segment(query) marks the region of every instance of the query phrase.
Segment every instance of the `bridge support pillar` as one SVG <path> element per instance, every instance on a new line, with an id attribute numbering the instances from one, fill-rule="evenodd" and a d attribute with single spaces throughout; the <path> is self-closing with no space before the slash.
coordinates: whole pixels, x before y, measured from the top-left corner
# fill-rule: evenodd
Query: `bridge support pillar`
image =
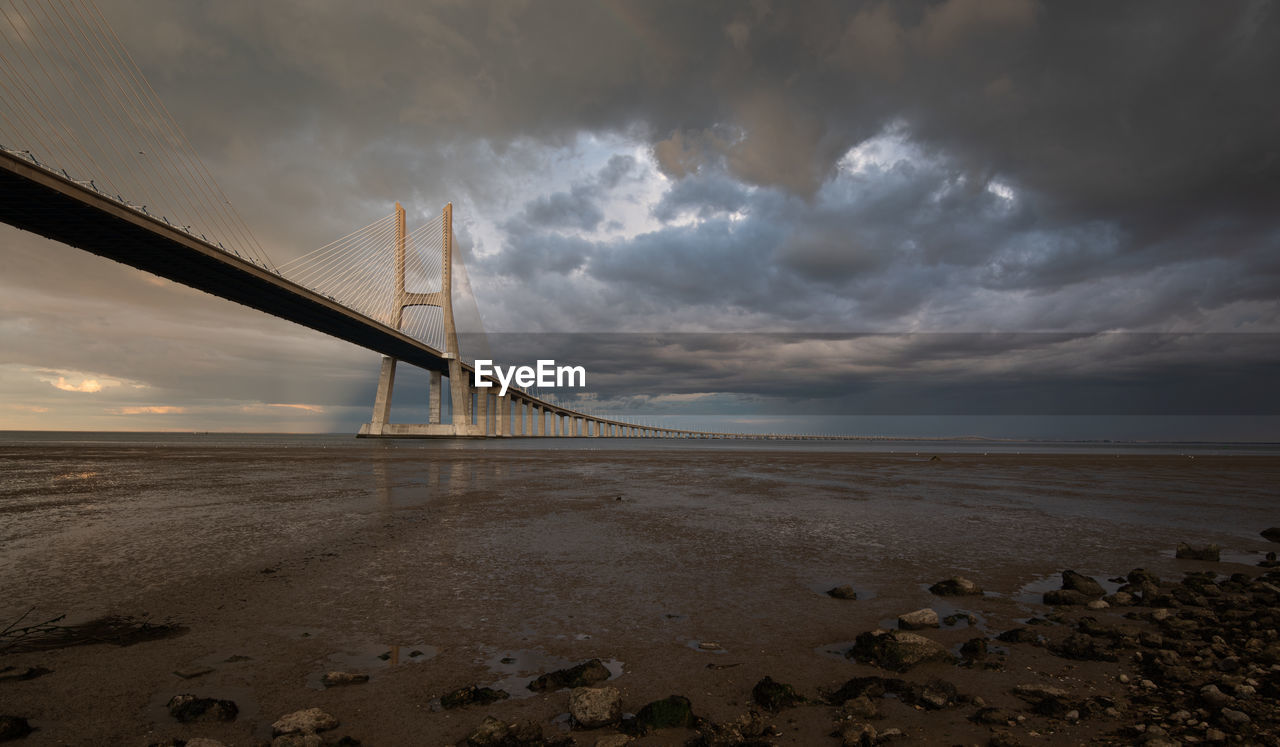
<path id="1" fill-rule="evenodd" d="M 489 407 L 490 395 L 488 389 L 476 388 L 476 425 L 480 427 L 481 434 L 488 436 L 493 432 L 492 425 L 492 420 Z"/>
<path id="2" fill-rule="evenodd" d="M 471 425 L 471 388 L 459 361 L 455 358 L 448 361 L 449 372 L 448 374 L 452 406 L 451 422 L 461 435 L 464 431 L 459 427 Z"/>
<path id="3" fill-rule="evenodd" d="M 439 424 L 441 421 L 441 400 L 442 396 L 441 381 L 441 373 L 437 371 L 431 371 L 429 374 L 429 411 L 428 424 Z"/>
<path id="4" fill-rule="evenodd" d="M 501 395 L 495 395 L 495 424 L 494 435 L 501 437 L 510 435 L 511 427 L 511 417 L 508 405 L 509 397 Z"/>
<path id="5" fill-rule="evenodd" d="M 382 356 L 378 387 L 369 430 L 381 433 L 382 427 L 389 422 L 397 360 L 389 356 Z"/>

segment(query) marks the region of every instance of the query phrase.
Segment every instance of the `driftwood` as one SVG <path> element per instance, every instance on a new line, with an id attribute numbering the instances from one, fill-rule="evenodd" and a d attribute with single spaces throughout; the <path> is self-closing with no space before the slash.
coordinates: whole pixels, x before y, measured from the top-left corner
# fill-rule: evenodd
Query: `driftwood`
<path id="1" fill-rule="evenodd" d="M 124 616 L 106 616 L 83 623 L 68 625 L 58 624 L 65 618 L 65 614 L 40 622 L 22 625 L 35 609 L 33 607 L 0 631 L 0 654 L 51 650 L 75 646 L 102 643 L 109 643 L 120 646 L 127 646 L 147 641 L 173 637 L 185 633 L 187 628 L 175 623 L 151 623 Z"/>

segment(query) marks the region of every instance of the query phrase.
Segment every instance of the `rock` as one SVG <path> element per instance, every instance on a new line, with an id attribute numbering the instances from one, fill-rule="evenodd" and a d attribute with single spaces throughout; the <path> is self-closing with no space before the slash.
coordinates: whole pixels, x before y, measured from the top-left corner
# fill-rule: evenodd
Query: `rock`
<path id="1" fill-rule="evenodd" d="M 606 680 L 610 678 L 610 672 L 599 659 L 593 659 L 575 666 L 542 675 L 528 684 L 528 689 L 537 692 L 542 692 L 565 688 L 587 687 Z"/>
<path id="2" fill-rule="evenodd" d="M 618 689 L 614 687 L 592 688 L 580 687 L 572 690 L 569 697 L 569 712 L 576 726 L 583 729 L 593 729 L 619 722 L 622 714 L 622 698 Z"/>
<path id="3" fill-rule="evenodd" d="M 886 669 L 899 672 L 904 672 L 921 663 L 932 661 L 952 661 L 951 655 L 942 644 L 915 633 L 879 629 L 860 634 L 846 656 L 864 663 L 871 663 Z"/>
<path id="4" fill-rule="evenodd" d="M 9 716 L 5 716 L 0 716 L 0 741 L 5 741 L 23 738 L 34 731 L 25 717 Z"/>
<path id="5" fill-rule="evenodd" d="M 900 698 L 909 704 L 919 705 L 931 710 L 940 710 L 946 708 L 954 703 L 958 694 L 954 685 L 943 680 L 935 679 L 921 685 L 912 684 L 906 692 L 900 694 Z"/>
<path id="6" fill-rule="evenodd" d="M 1063 658 L 1084 661 L 1096 661 L 1113 662 L 1118 661 L 1117 655 L 1109 650 L 1105 642 L 1092 636 L 1080 633 L 1073 633 L 1060 643 L 1049 647 L 1054 654 Z"/>
<path id="7" fill-rule="evenodd" d="M 929 588 L 930 592 L 938 596 L 951 596 L 982 595 L 983 591 L 977 584 L 963 577 L 956 576 L 936 583 Z"/>
<path id="8" fill-rule="evenodd" d="M 695 722 L 695 717 L 692 711 L 691 703 L 687 698 L 677 695 L 672 695 L 667 698 L 649 703 L 640 709 L 635 718 L 635 725 L 642 732 L 652 729 L 673 728 L 691 728 Z"/>
<path id="9" fill-rule="evenodd" d="M 238 713 L 238 708 L 233 701 L 208 698 L 201 698 L 192 694 L 181 694 L 175 696 L 168 702 L 167 707 L 171 716 L 182 723 L 203 722 L 234 721 Z"/>
<path id="10" fill-rule="evenodd" d="M 545 745 L 549 742 L 544 738 L 541 726 L 537 722 L 528 721 L 509 724 L 492 717 L 486 717 L 479 727 L 467 737 L 466 744 L 470 747 L 532 747 Z"/>
<path id="11" fill-rule="evenodd" d="M 899 616 L 897 620 L 898 628 L 904 630 L 917 630 L 929 628 L 936 628 L 940 627 L 939 617 L 933 609 L 925 608 L 908 613 Z"/>
<path id="12" fill-rule="evenodd" d="M 1090 597 L 1078 591 L 1066 589 L 1061 589 L 1057 590 L 1052 590 L 1044 593 L 1042 600 L 1045 605 L 1058 606 L 1082 606 L 1086 605 L 1091 601 Z"/>
<path id="13" fill-rule="evenodd" d="M 837 690 L 828 696 L 827 700 L 830 704 L 839 706 L 853 699 L 864 696 L 871 698 L 879 698 L 888 693 L 896 694 L 907 687 L 907 683 L 903 680 L 886 678 L 874 676 L 852 678 Z"/>
<path id="14" fill-rule="evenodd" d="M 705 746 L 756 745 L 766 744 L 760 737 L 776 735 L 776 731 L 765 719 L 761 713 L 753 709 L 751 711 L 732 720 L 720 723 L 716 723 L 701 719 L 695 719 L 699 735 L 692 743 Z"/>
<path id="15" fill-rule="evenodd" d="M 1026 627 L 1019 627 L 1001 633 L 997 636 L 997 640 L 1008 643 L 1036 643 L 1039 639 L 1039 635 L 1034 631 Z"/>
<path id="16" fill-rule="evenodd" d="M 1117 592 L 1104 598 L 1112 605 L 1115 606 L 1129 606 L 1133 604 L 1134 598 L 1131 593 L 1118 591 Z"/>
<path id="17" fill-rule="evenodd" d="M 1178 543 L 1176 550 L 1175 557 L 1179 559 L 1187 559 L 1216 562 L 1220 560 L 1220 549 L 1218 545 L 1214 544 L 1210 544 L 1198 547 L 1194 547 L 1186 543 Z"/>
<path id="18" fill-rule="evenodd" d="M 294 734 L 312 734 L 333 729 L 339 726 L 339 721 L 319 708 L 314 707 L 285 714 L 272 724 L 273 736 L 280 736 Z"/>
<path id="19" fill-rule="evenodd" d="M 1013 688 L 1013 694 L 1021 698 L 1030 702 L 1035 702 L 1049 697 L 1064 699 L 1068 697 L 1068 693 L 1065 689 L 1053 686 L 1037 684 L 1022 684 L 1018 685 Z"/>
<path id="20" fill-rule="evenodd" d="M 1226 741 L 1227 735 L 1221 730 L 1215 728 L 1206 729 L 1204 740 L 1210 742 L 1221 742 Z"/>
<path id="21" fill-rule="evenodd" d="M 855 724 L 847 725 L 841 729 L 839 734 L 841 741 L 842 747 L 871 747 L 877 743 L 878 734 L 875 728 L 868 724 Z"/>
<path id="22" fill-rule="evenodd" d="M 840 585 L 829 590 L 825 593 L 832 598 L 847 600 L 856 600 L 857 596 L 856 592 L 850 585 Z"/>
<path id="23" fill-rule="evenodd" d="M 1251 721 L 1249 715 L 1241 711 L 1229 708 L 1222 708 L 1220 712 L 1220 717 L 1224 723 L 1235 729 L 1248 725 Z"/>
<path id="24" fill-rule="evenodd" d="M 970 717 L 970 720 L 983 725 L 993 725 L 1004 726 L 1009 725 L 1014 722 L 1016 718 L 1016 714 L 1004 709 L 993 707 L 989 707 L 980 709 Z"/>
<path id="25" fill-rule="evenodd" d="M 175 671 L 173 674 L 183 679 L 193 679 L 216 671 L 210 667 L 194 667 Z"/>
<path id="26" fill-rule="evenodd" d="M 596 741 L 593 747 L 623 747 L 634 740 L 631 736 L 624 734 L 611 734 L 599 737 Z"/>
<path id="27" fill-rule="evenodd" d="M 1212 708 L 1220 708 L 1232 702 L 1232 697 L 1224 693 L 1215 685 L 1209 684 L 1201 688 L 1199 692 L 1200 699 L 1207 705 Z"/>
<path id="28" fill-rule="evenodd" d="M 1096 599 L 1088 602 L 1086 607 L 1091 610 L 1100 610 L 1107 609 L 1111 606 L 1108 602 L 1101 599 Z"/>
<path id="29" fill-rule="evenodd" d="M 223 742 L 208 738 L 198 737 L 186 740 L 185 747 L 227 747 Z"/>
<path id="30" fill-rule="evenodd" d="M 501 745 L 508 735 L 510 729 L 506 723 L 490 716 L 486 716 L 482 723 L 467 737 L 466 744 L 472 747 L 487 747 L 491 745 Z"/>
<path id="31" fill-rule="evenodd" d="M 1272 527 L 1261 531 L 1261 536 L 1266 539 L 1273 542 L 1280 542 L 1280 527 Z"/>
<path id="32" fill-rule="evenodd" d="M 446 709 L 451 709 L 463 707 L 475 704 L 485 705 L 508 698 L 509 694 L 504 691 L 473 685 L 463 687 L 441 696 L 441 706 Z"/>
<path id="33" fill-rule="evenodd" d="M 752 698 L 755 703 L 768 711 L 775 712 L 805 702 L 804 698 L 796 693 L 792 686 L 774 681 L 771 677 L 766 676 L 753 687 Z"/>
<path id="34" fill-rule="evenodd" d="M 943 624 L 949 626 L 954 626 L 963 620 L 969 627 L 975 627 L 979 624 L 976 616 L 970 613 L 954 613 L 946 616 L 942 620 Z"/>
<path id="35" fill-rule="evenodd" d="M 880 712 L 878 706 L 869 698 L 865 695 L 860 695 L 845 702 L 843 708 L 850 715 L 862 719 L 875 719 L 880 717 Z"/>
<path id="36" fill-rule="evenodd" d="M 1096 580 L 1072 570 L 1064 570 L 1062 574 L 1062 589 L 1077 591 L 1091 598 L 1100 598 L 1104 596 L 1105 590 Z"/>
<path id="37" fill-rule="evenodd" d="M 324 747 L 324 741 L 317 733 L 294 734 L 282 735 L 274 738 L 271 743 L 271 747 Z"/>
<path id="38" fill-rule="evenodd" d="M 974 638 L 965 642 L 960 648 L 960 652 L 963 657 L 970 659 L 980 659 L 985 658 L 988 653 L 988 644 L 986 638 Z"/>
<path id="39" fill-rule="evenodd" d="M 326 687 L 342 686 L 347 685 L 364 683 L 369 681 L 369 675 L 365 674 L 359 674 L 335 671 L 332 671 L 325 674 L 322 678 L 322 684 Z"/>

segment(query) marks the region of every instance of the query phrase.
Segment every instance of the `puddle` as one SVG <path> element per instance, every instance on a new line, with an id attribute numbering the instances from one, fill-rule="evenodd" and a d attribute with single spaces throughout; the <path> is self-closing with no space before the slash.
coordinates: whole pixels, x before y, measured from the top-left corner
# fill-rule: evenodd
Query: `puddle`
<path id="1" fill-rule="evenodd" d="M 420 664 L 433 658 L 440 652 L 436 647 L 427 645 L 403 645 L 367 644 L 345 649 L 334 653 L 325 659 L 321 669 L 308 675 L 305 683 L 307 687 L 317 690 L 325 690 L 322 679 L 327 672 L 337 671 L 374 676 L 392 667 L 410 664 Z"/>
<path id="2" fill-rule="evenodd" d="M 523 649 L 498 652 L 482 660 L 489 670 L 502 678 L 487 685 L 493 689 L 506 691 L 512 698 L 519 699 L 531 697 L 538 694 L 528 689 L 527 685 L 539 676 L 550 672 L 568 668 L 592 659 L 566 659 L 549 655 L 543 651 L 535 649 Z M 607 681 L 611 681 L 621 676 L 624 670 L 623 662 L 615 659 L 600 659 L 601 663 L 609 670 L 610 675 Z"/>
<path id="3" fill-rule="evenodd" d="M 845 653 L 853 647 L 855 642 L 852 640 L 824 644 L 814 648 L 814 652 L 823 658 L 841 661 L 853 661 L 845 656 Z"/>

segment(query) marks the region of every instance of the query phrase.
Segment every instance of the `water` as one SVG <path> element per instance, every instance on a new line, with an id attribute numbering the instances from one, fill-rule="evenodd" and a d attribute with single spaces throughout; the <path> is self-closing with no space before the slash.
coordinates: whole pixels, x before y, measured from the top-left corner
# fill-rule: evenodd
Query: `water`
<path id="1" fill-rule="evenodd" d="M 487 441 L 360 441 L 345 435 L 0 433 L 0 597 L 8 613 L 27 602 L 60 610 L 70 606 L 108 608 L 124 599 L 225 570 L 229 558 L 256 571 L 328 558 L 317 542 L 363 544 L 390 525 L 414 524 L 435 542 L 451 539 L 487 548 L 486 572 L 524 562 L 547 569 L 537 585 L 550 589 L 580 566 L 576 558 L 561 559 L 558 546 L 626 556 L 634 546 L 648 546 L 659 554 L 617 582 L 634 586 L 662 575 L 680 552 L 697 552 L 703 563 L 718 559 L 708 573 L 728 579 L 725 569 L 766 561 L 803 573 L 806 592 L 852 582 L 868 600 L 882 594 L 864 573 L 851 574 L 840 566 L 872 564 L 882 579 L 918 566 L 978 571 L 1033 562 L 1085 564 L 1104 570 L 1104 561 L 1140 549 L 1166 558 L 1177 541 L 1218 541 L 1231 559 L 1248 563 L 1266 549 L 1256 532 L 1274 523 L 1278 461 L 1265 446 L 928 442 L 807 442 L 627 441 L 576 439 Z M 484 576 L 455 578 L 458 593 L 491 600 Z M 391 574 L 373 573 L 363 582 L 399 594 Z M 619 534 L 618 516 L 633 523 Z"/>
<path id="2" fill-rule="evenodd" d="M 532 450 L 554 449 L 577 450 L 686 450 L 691 449 L 914 454 L 1146 454 L 1213 455 L 1280 455 L 1280 443 L 1261 442 L 1137 441 L 1072 441 L 997 439 L 925 439 L 871 438 L 831 441 L 574 438 L 551 437 L 468 440 L 402 439 L 356 439 L 350 434 L 265 434 L 253 433 L 0 431 L 0 445 L 62 444 L 67 445 L 122 444 L 140 447 L 267 448 L 466 449 Z"/>

